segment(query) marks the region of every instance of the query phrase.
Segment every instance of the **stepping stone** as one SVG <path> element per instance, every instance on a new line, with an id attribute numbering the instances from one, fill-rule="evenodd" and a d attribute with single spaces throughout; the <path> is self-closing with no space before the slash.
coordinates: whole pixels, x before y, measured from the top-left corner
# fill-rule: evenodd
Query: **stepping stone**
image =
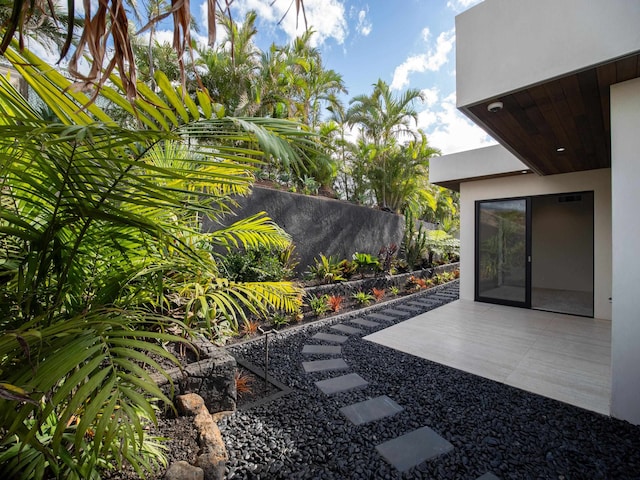
<path id="1" fill-rule="evenodd" d="M 306 373 L 317 372 L 322 371 L 333 370 L 337 370 L 348 369 L 349 367 L 346 363 L 341 357 L 336 359 L 331 359 L 321 360 L 302 362 L 302 365 Z"/>
<path id="2" fill-rule="evenodd" d="M 362 388 L 367 386 L 369 383 L 356 373 L 349 374 L 320 381 L 314 383 L 325 395 L 330 395 L 358 388 Z"/>
<path id="3" fill-rule="evenodd" d="M 312 336 L 311 338 L 319 340 L 341 344 L 347 341 L 349 337 L 348 336 L 332 334 L 319 332 Z"/>
<path id="4" fill-rule="evenodd" d="M 366 319 L 367 318 L 371 318 L 377 320 L 387 321 L 396 320 L 396 317 L 379 313 L 374 313 L 367 315 Z"/>
<path id="5" fill-rule="evenodd" d="M 364 332 L 360 329 L 341 324 L 337 324 L 332 326 L 329 328 L 345 333 L 352 335 L 350 334 L 358 334 Z"/>
<path id="6" fill-rule="evenodd" d="M 412 301 L 407 303 L 407 305 L 414 306 L 422 309 L 426 309 L 431 307 L 435 304 L 432 302 Z"/>
<path id="7" fill-rule="evenodd" d="M 500 480 L 499 477 L 498 477 L 491 472 L 488 472 L 483 475 L 477 478 L 477 480 Z"/>
<path id="8" fill-rule="evenodd" d="M 363 319 L 357 318 L 349 321 L 350 323 L 354 323 L 365 327 L 375 327 L 380 326 L 380 323 Z"/>
<path id="9" fill-rule="evenodd" d="M 317 354 L 338 355 L 342 355 L 342 347 L 337 345 L 304 345 L 302 350 L 302 354 Z"/>
<path id="10" fill-rule="evenodd" d="M 404 316 L 408 315 L 408 312 L 400 310 L 390 308 L 383 311 L 383 313 L 398 316 Z"/>
<path id="11" fill-rule="evenodd" d="M 405 472 L 411 468 L 416 466 L 425 461 L 431 459 L 448 452 L 453 449 L 452 445 L 434 431 L 428 427 L 421 428 L 376 446 L 376 449 L 385 460 L 401 472 Z"/>
<path id="12" fill-rule="evenodd" d="M 409 305 L 397 305 L 396 308 L 401 310 L 405 310 L 414 313 L 423 311 L 423 308 Z"/>
<path id="13" fill-rule="evenodd" d="M 404 409 L 390 398 L 385 395 L 340 408 L 340 412 L 348 418 L 354 425 L 359 425 L 384 418 L 396 414 Z"/>

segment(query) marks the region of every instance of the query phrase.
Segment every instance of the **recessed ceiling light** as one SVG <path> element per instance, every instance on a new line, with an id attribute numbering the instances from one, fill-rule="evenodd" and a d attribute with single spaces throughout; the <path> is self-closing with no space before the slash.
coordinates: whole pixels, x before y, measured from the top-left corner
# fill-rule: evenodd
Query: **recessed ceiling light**
<path id="1" fill-rule="evenodd" d="M 525 170 L 521 171 L 521 174 L 527 174 L 528 172 L 528 170 Z"/>
<path id="2" fill-rule="evenodd" d="M 566 148 L 561 146 L 561 147 L 556 148 L 556 152 L 561 153 L 565 152 L 566 150 Z"/>
<path id="3" fill-rule="evenodd" d="M 503 103 L 499 101 L 496 102 L 494 102 L 490 103 L 487 107 L 487 110 L 492 113 L 495 113 L 503 109 Z"/>

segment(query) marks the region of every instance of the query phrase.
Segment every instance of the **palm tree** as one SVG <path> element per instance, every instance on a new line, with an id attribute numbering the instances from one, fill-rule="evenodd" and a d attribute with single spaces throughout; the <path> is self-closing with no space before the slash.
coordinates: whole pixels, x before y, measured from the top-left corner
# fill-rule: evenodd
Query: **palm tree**
<path id="1" fill-rule="evenodd" d="M 398 97 L 393 94 L 386 82 L 378 79 L 371 96 L 361 95 L 354 97 L 350 102 L 351 106 L 347 113 L 348 123 L 353 126 L 359 126 L 363 140 L 372 144 L 375 152 L 372 160 L 379 168 L 379 172 L 383 177 L 387 176 L 386 165 L 393 149 L 404 136 L 414 140 L 419 139 L 420 135 L 411 125 L 417 122 L 417 111 L 412 107 L 415 101 L 422 98 L 420 91 L 416 89 L 409 89 Z M 383 208 L 389 208 L 387 196 L 387 181 L 381 181 L 381 189 L 377 195 L 379 206 Z"/>
<path id="2" fill-rule="evenodd" d="M 260 51 L 252 41 L 257 32 L 255 25 L 258 15 L 253 11 L 249 11 L 241 25 L 232 22 L 230 18 L 222 15 L 218 15 L 219 20 L 226 32 L 226 39 L 224 44 L 214 49 L 208 48 L 198 48 L 199 57 L 196 63 L 203 71 L 199 73 L 199 81 L 216 101 L 224 105 L 228 112 L 239 115 L 241 109 L 245 112 L 251 108 L 246 105 L 256 101 L 255 86 L 260 60 Z"/>
<path id="3" fill-rule="evenodd" d="M 131 104 L 124 99 L 122 85 L 114 78 L 115 89 L 103 87 L 101 95 L 137 117 L 143 128 L 122 129 L 83 93 L 72 90 L 69 80 L 25 50 L 21 54 L 15 45 L 6 50 L 6 57 L 54 113 L 56 121 L 46 122 L 6 80 L 0 77 L 0 155 L 2 172 L 0 194 L 0 235 L 4 256 L 0 269 L 0 294 L 3 312 L 0 330 L 0 470 L 9 478 L 55 477 L 92 478 L 109 462 L 127 461 L 141 474 L 160 461 L 160 451 L 144 433 L 144 422 L 155 420 L 154 397 L 171 404 L 141 365 L 165 372 L 150 354 L 176 361 L 157 341 L 183 341 L 197 329 L 212 331 L 220 321 L 232 326 L 243 319 L 247 312 L 264 313 L 270 309 L 296 310 L 300 292 L 291 282 L 235 283 L 220 276 L 215 250 L 247 246 L 288 244 L 289 238 L 262 214 L 213 232 L 202 232 L 199 225 L 204 215 L 216 218 L 227 213 L 233 205 L 230 194 L 247 192 L 262 156 L 296 157 L 298 146 L 306 146 L 306 134 L 297 125 L 277 120 L 218 117 L 211 101 L 202 92 L 192 101 L 159 72 L 155 76 L 163 98 L 141 84 L 137 86 L 146 97 Z M 181 320 L 167 314 L 171 299 L 181 295 L 187 308 Z"/>
<path id="4" fill-rule="evenodd" d="M 102 87 L 109 79 L 112 72 L 116 71 L 128 99 L 132 101 L 137 94 L 137 70 L 132 45 L 132 38 L 129 31 L 130 21 L 128 14 L 133 12 L 134 18 L 139 18 L 138 7 L 134 0 L 105 0 L 97 3 L 97 7 L 90 2 L 83 3 L 87 7 L 81 16 L 84 20 L 81 37 L 75 42 L 73 26 L 69 26 L 65 32 L 64 43 L 60 50 L 60 60 L 73 50 L 68 69 L 71 75 L 86 87 Z M 23 36 L 30 22 L 35 19 L 39 22 L 58 18 L 56 14 L 55 2 L 26 0 L 13 0 L 10 12 L 5 4 L 3 16 L 7 19 L 2 23 L 2 37 L 0 41 L 0 54 L 4 54 L 17 32 L 21 49 L 23 45 Z M 193 24 L 188 1 L 172 1 L 171 8 L 153 18 L 142 28 L 141 32 L 153 27 L 168 16 L 172 16 L 174 36 L 172 45 L 176 52 L 183 85 L 186 83 L 186 74 L 183 61 L 185 52 L 192 47 L 191 30 Z M 215 17 L 218 10 L 230 20 L 230 2 L 223 2 L 208 1 L 208 42 L 211 47 L 215 43 L 216 33 Z M 302 12 L 306 25 L 306 17 L 303 0 L 295 0 L 297 17 Z M 75 2 L 68 2 L 68 18 L 75 18 Z M 82 60 L 89 61 L 89 72 L 82 71 L 79 66 Z M 105 45 L 111 46 L 108 50 Z"/>

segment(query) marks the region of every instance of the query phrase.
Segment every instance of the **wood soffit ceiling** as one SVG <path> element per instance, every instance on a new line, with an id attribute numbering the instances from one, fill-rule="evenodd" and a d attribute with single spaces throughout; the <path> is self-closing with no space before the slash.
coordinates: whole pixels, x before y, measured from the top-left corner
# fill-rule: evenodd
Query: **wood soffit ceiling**
<path id="1" fill-rule="evenodd" d="M 559 78 L 468 107 L 462 109 L 536 173 L 547 175 L 611 167 L 610 125 L 610 85 L 632 79 L 640 76 L 640 53 Z M 503 102 L 503 109 L 494 113 L 487 111 L 487 105 L 496 101 Z M 561 147 L 566 149 L 560 153 L 556 150 Z"/>

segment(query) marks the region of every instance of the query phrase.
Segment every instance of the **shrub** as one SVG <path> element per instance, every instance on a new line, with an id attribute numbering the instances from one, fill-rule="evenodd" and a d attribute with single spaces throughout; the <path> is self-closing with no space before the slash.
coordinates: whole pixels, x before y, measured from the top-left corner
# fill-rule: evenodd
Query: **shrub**
<path id="1" fill-rule="evenodd" d="M 399 295 L 400 291 L 399 287 L 395 286 L 391 286 L 390 289 L 391 294 L 395 296 Z"/>
<path id="2" fill-rule="evenodd" d="M 279 312 L 273 315 L 271 320 L 275 327 L 282 327 L 288 325 L 290 322 L 290 318 L 288 317 L 284 314 Z"/>
<path id="3" fill-rule="evenodd" d="M 309 302 L 309 306 L 315 315 L 320 316 L 325 313 L 329 310 L 328 295 L 317 296 L 312 296 Z"/>
<path id="4" fill-rule="evenodd" d="M 376 300 L 376 301 L 380 301 L 384 296 L 385 294 L 385 290 L 383 289 L 378 289 L 374 287 L 372 290 L 372 293 Z"/>
<path id="5" fill-rule="evenodd" d="M 371 255 L 366 253 L 359 253 L 357 252 L 352 255 L 353 262 L 356 266 L 357 270 L 358 271 L 363 274 L 366 272 L 375 271 L 380 267 L 380 263 L 377 257 Z"/>
<path id="6" fill-rule="evenodd" d="M 309 272 L 311 277 L 327 283 L 338 282 L 345 280 L 341 266 L 341 262 L 332 256 L 326 256 L 321 254 L 319 259 L 315 259 L 315 265 L 309 267 Z"/>
<path id="7" fill-rule="evenodd" d="M 242 251 L 229 253 L 222 258 L 221 269 L 226 275 L 229 280 L 237 282 L 276 282 L 291 278 L 294 269 L 296 264 L 293 260 L 293 247 L 281 248 L 271 248 L 260 246 L 258 247 L 249 247 Z"/>
<path id="8" fill-rule="evenodd" d="M 393 243 L 388 246 L 383 246 L 380 250 L 378 256 L 380 263 L 380 267 L 382 271 L 388 274 L 394 274 L 395 270 L 394 266 L 395 266 L 398 250 L 398 246 Z"/>
<path id="9" fill-rule="evenodd" d="M 358 303 L 365 306 L 370 304 L 375 298 L 374 296 L 366 292 L 360 291 L 358 291 L 352 295 L 352 298 Z"/>
<path id="10" fill-rule="evenodd" d="M 343 300 L 343 296 L 329 296 L 327 300 L 328 305 L 330 310 L 333 312 L 338 312 L 341 308 Z"/>

